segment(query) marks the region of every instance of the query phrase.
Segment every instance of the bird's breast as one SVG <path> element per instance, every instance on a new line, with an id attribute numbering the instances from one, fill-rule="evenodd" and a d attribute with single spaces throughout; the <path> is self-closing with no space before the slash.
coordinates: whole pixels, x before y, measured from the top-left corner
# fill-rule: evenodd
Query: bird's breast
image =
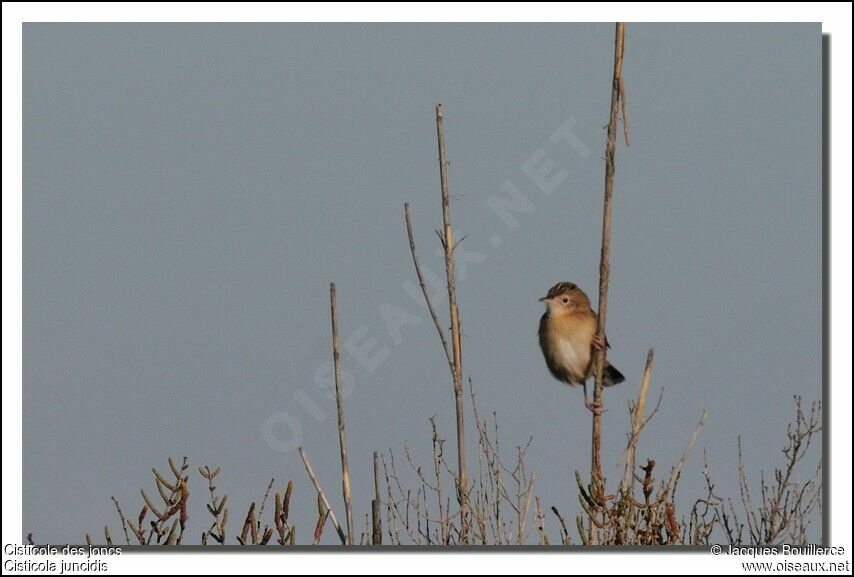
<path id="1" fill-rule="evenodd" d="M 557 343 L 557 349 L 559 358 L 564 367 L 577 378 L 583 378 L 586 374 L 590 361 L 590 356 L 589 343 L 586 347 L 576 339 L 562 338 L 558 338 Z"/>
<path id="2" fill-rule="evenodd" d="M 581 382 L 587 378 L 590 366 L 591 352 L 590 348 L 593 335 L 595 331 L 595 317 L 589 318 L 573 315 L 564 317 L 548 318 L 546 330 L 548 342 L 552 360 L 568 378 L 572 382 Z"/>

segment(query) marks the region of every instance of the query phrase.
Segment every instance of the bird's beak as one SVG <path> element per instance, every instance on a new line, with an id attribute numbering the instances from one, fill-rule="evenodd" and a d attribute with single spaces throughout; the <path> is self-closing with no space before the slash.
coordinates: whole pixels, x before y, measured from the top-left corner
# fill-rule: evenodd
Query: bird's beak
<path id="1" fill-rule="evenodd" d="M 543 297 L 539 299 L 538 298 L 539 302 L 544 302 L 544 303 L 548 301 L 548 297 Z"/>

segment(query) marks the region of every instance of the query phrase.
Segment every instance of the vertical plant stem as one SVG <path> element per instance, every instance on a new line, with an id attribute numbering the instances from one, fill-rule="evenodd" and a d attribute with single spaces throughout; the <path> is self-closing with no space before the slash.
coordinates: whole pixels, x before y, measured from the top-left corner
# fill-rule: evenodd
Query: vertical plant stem
<path id="1" fill-rule="evenodd" d="M 340 359 L 339 338 L 337 324 L 336 288 L 334 283 L 330 283 L 330 290 L 331 322 L 332 332 L 333 358 L 335 381 L 335 391 L 337 410 L 340 454 L 342 471 L 342 487 L 347 527 L 347 544 L 352 546 L 354 528 L 353 523 L 349 469 L 345 430 L 345 422 L 341 389 L 341 378 Z"/>
<path id="2" fill-rule="evenodd" d="M 455 247 L 451 222 L 447 169 L 448 163 L 446 158 L 443 116 L 443 108 L 441 104 L 436 104 L 436 118 L 444 231 L 443 238 L 447 285 L 449 300 L 453 358 L 453 382 L 455 401 L 457 432 L 458 465 L 459 475 L 457 491 L 461 517 L 460 539 L 462 543 L 468 543 L 468 507 L 465 444 L 464 412 L 462 382 L 462 367 L 461 334 L 456 292 L 454 251 Z"/>
<path id="3" fill-rule="evenodd" d="M 382 537 L 380 489 L 379 466 L 378 454 L 375 450 L 373 453 L 373 464 L 375 495 L 372 501 L 372 545 L 382 545 Z"/>
<path id="4" fill-rule="evenodd" d="M 601 249 L 598 318 L 597 332 L 601 335 L 605 335 L 608 290 L 610 267 L 610 252 L 611 210 L 615 165 L 616 136 L 619 112 L 621 77 L 625 31 L 623 22 L 618 22 L 616 28 L 615 51 L 610 113 L 607 135 L 605 157 L 605 182 L 602 239 Z M 595 486 L 601 483 L 602 476 L 601 461 L 601 415 L 594 412 L 592 431 L 592 477 Z M 596 355 L 595 375 L 594 406 L 602 407 L 603 374 L 606 354 L 604 350 Z"/>
<path id="5" fill-rule="evenodd" d="M 614 65 L 609 122 L 607 132 L 605 162 L 605 182 L 602 237 L 600 261 L 600 276 L 597 332 L 603 338 L 605 334 L 610 261 L 611 206 L 615 166 L 614 161 L 616 146 L 616 137 L 620 106 L 620 95 L 622 83 L 621 73 L 622 69 L 625 31 L 623 22 L 616 23 Z M 601 411 L 595 411 L 592 418 L 591 477 L 591 488 L 595 493 L 595 498 L 600 501 L 605 494 L 601 463 Z M 604 349 L 596 355 L 594 397 L 593 406 L 602 408 L 603 375 L 605 364 L 606 351 Z M 591 544 L 598 544 L 598 535 L 591 517 L 589 538 Z"/>

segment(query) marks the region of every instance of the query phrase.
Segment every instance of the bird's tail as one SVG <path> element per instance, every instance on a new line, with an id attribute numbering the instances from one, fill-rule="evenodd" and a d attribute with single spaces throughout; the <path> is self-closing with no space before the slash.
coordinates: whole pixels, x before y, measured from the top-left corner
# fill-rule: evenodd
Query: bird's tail
<path id="1" fill-rule="evenodd" d="M 603 382 L 604 386 L 612 386 L 623 382 L 625 379 L 624 375 L 619 371 L 612 365 L 609 362 L 604 369 Z"/>

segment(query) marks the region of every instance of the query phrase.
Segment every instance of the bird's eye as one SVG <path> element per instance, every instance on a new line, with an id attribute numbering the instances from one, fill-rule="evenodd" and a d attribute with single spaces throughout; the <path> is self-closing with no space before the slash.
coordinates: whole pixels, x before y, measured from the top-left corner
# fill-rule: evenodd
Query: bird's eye
<path id="1" fill-rule="evenodd" d="M 568 297 L 563 297 L 562 299 L 562 303 L 565 304 L 567 304 L 569 301 Z"/>

